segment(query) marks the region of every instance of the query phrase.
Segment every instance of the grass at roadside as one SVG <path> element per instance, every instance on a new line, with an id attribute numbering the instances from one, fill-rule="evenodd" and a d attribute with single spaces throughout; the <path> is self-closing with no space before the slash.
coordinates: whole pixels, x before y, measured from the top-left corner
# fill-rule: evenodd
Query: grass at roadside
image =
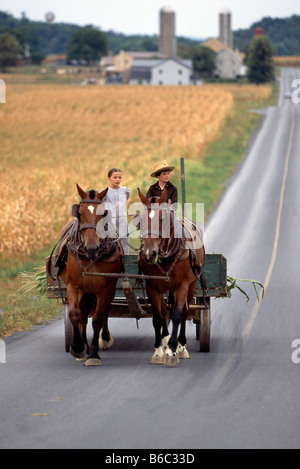
<path id="1" fill-rule="evenodd" d="M 54 300 L 50 300 L 44 295 L 39 295 L 35 293 L 26 294 L 22 290 L 18 273 L 24 271 L 31 271 L 36 267 L 45 266 L 45 258 L 49 255 L 50 247 L 26 259 L 15 259 L 12 265 L 12 260 L 0 259 L 1 266 L 0 279 L 0 336 L 2 337 L 20 331 L 30 330 L 33 325 L 38 325 L 45 321 L 53 320 L 60 315 L 62 308 L 61 302 Z"/>
<path id="2" fill-rule="evenodd" d="M 200 160 L 186 158 L 185 162 L 186 184 L 186 201 L 192 203 L 203 202 L 205 206 L 205 212 L 206 218 L 210 215 L 222 195 L 226 182 L 234 174 L 237 164 L 241 162 L 246 151 L 249 140 L 261 118 L 258 114 L 248 112 L 246 110 L 274 105 L 277 98 L 275 89 L 272 99 L 255 100 L 255 96 L 244 97 L 242 85 L 239 89 L 235 86 L 225 85 L 226 89 L 232 91 L 234 95 L 234 110 L 225 120 L 220 129 L 216 138 L 206 148 Z M 0 259 L 1 268 L 0 277 L 0 337 L 22 330 L 28 330 L 34 325 L 57 317 L 62 309 L 61 302 L 32 294 L 25 294 L 20 289 L 20 280 L 17 276 L 20 271 L 32 271 L 35 267 L 44 265 L 46 258 L 50 251 L 50 247 L 41 252 L 28 258 L 21 260 L 16 258 L 8 260 Z M 177 177 L 173 182 L 180 188 L 180 178 L 178 170 Z"/>

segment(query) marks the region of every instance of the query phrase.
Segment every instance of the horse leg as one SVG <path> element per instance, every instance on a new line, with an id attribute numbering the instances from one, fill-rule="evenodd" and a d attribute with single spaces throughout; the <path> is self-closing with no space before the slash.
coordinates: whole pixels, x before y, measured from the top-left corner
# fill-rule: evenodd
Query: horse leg
<path id="1" fill-rule="evenodd" d="M 180 333 L 178 339 L 177 354 L 178 352 L 179 358 L 180 359 L 188 359 L 190 358 L 189 354 L 187 350 L 186 342 L 186 322 L 188 314 L 188 311 L 185 304 L 182 314 L 182 318 L 180 328 Z"/>
<path id="2" fill-rule="evenodd" d="M 164 350 L 162 346 L 161 334 L 161 330 L 163 326 L 163 319 L 161 316 L 161 310 L 162 298 L 161 294 L 153 295 L 147 293 L 149 299 L 152 306 L 153 314 L 153 325 L 155 333 L 155 340 L 154 349 L 155 347 L 154 353 L 151 359 L 151 364 L 164 364 Z"/>
<path id="3" fill-rule="evenodd" d="M 83 341 L 85 345 L 85 352 L 84 356 L 77 358 L 76 361 L 83 362 L 85 362 L 90 352 L 90 351 L 87 339 L 87 334 L 86 332 L 88 320 L 88 315 L 84 315 L 82 312 L 81 317 L 82 315 L 81 320 L 79 327 L 80 334 Z"/>
<path id="4" fill-rule="evenodd" d="M 103 350 L 107 350 L 113 346 L 114 340 L 110 333 L 108 326 L 108 318 L 110 310 L 110 305 L 114 298 L 114 291 L 113 294 L 110 299 L 107 307 L 105 313 L 102 331 L 101 336 L 99 339 L 99 347 Z"/>
<path id="5" fill-rule="evenodd" d="M 102 331 L 101 335 L 99 339 L 99 347 L 103 350 L 107 350 L 113 346 L 114 340 L 110 333 L 109 329 L 108 328 L 108 317 L 105 317 Z"/>
<path id="6" fill-rule="evenodd" d="M 71 354 L 76 358 L 81 360 L 85 360 L 86 356 L 86 348 L 87 350 L 86 342 L 86 338 L 82 337 L 81 329 L 82 319 L 82 315 L 79 306 L 78 298 L 78 294 L 76 290 L 70 282 L 67 287 L 67 294 L 69 305 L 69 317 L 73 327 L 73 340 L 70 349 Z"/>
<path id="7" fill-rule="evenodd" d="M 168 347 L 165 351 L 164 364 L 168 366 L 176 366 L 179 361 L 179 358 L 177 350 L 178 342 L 177 338 L 179 325 L 181 319 L 182 311 L 177 305 L 171 315 L 172 325 L 172 333 L 168 343 Z"/>
<path id="8" fill-rule="evenodd" d="M 182 316 L 181 324 L 180 329 L 180 333 L 178 339 L 178 345 L 177 350 L 180 359 L 189 359 L 190 357 L 188 352 L 187 349 L 186 342 L 187 344 L 186 335 L 186 322 L 188 315 L 188 310 L 187 306 L 191 303 L 192 299 L 193 299 L 196 282 L 196 280 L 190 285 L 187 300 L 184 306 Z"/>
<path id="9" fill-rule="evenodd" d="M 179 361 L 179 357 L 177 352 L 178 340 L 178 331 L 182 318 L 182 314 L 186 299 L 187 295 L 187 288 L 183 285 L 181 289 L 175 293 L 175 298 L 176 298 L 174 310 L 171 312 L 172 328 L 172 333 L 168 344 L 168 348 L 165 353 L 165 365 L 170 366 L 176 366 Z"/>
<path id="10" fill-rule="evenodd" d="M 162 332 L 161 334 L 162 344 L 165 351 L 167 349 L 170 336 L 168 328 L 168 325 L 170 317 L 170 307 L 172 308 L 174 305 L 174 296 L 172 292 L 170 292 L 168 297 L 172 297 L 172 300 L 169 307 L 162 296 L 161 311 L 163 320 L 162 323 Z"/>
<path id="11" fill-rule="evenodd" d="M 85 366 L 98 366 L 102 365 L 101 359 L 98 353 L 99 351 L 99 340 L 100 332 L 105 321 L 105 317 L 108 316 L 112 299 L 112 293 L 108 293 L 110 295 L 103 299 L 102 295 L 97 298 L 97 304 L 95 313 L 93 317 L 92 323 L 93 327 L 93 337 L 92 342 L 90 348 L 90 353 L 88 359 L 85 364 Z M 107 286 L 107 291 L 109 291 L 108 288 Z"/>
<path id="12" fill-rule="evenodd" d="M 101 311 L 101 306 L 100 301 L 98 296 L 96 311 L 94 315 L 92 320 L 93 334 L 92 342 L 90 348 L 90 353 L 86 362 L 85 361 L 85 366 L 101 366 L 102 364 L 101 359 L 98 353 L 99 349 L 99 337 L 103 322 L 103 316 L 100 311 Z"/>

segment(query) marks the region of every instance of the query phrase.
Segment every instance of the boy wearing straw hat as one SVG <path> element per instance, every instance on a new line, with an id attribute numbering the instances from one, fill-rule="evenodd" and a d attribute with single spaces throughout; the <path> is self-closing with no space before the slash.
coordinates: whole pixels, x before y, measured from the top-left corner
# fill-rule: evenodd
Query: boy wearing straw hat
<path id="1" fill-rule="evenodd" d="M 153 172 L 151 173 L 151 177 L 155 177 L 159 180 L 156 183 L 150 186 L 146 195 L 147 198 L 156 197 L 161 197 L 163 190 L 166 188 L 168 192 L 168 200 L 173 204 L 177 204 L 178 200 L 178 193 L 177 189 L 169 180 L 170 174 L 174 169 L 176 167 L 168 165 L 167 160 L 160 161 L 162 162 L 156 163 L 153 167 Z"/>

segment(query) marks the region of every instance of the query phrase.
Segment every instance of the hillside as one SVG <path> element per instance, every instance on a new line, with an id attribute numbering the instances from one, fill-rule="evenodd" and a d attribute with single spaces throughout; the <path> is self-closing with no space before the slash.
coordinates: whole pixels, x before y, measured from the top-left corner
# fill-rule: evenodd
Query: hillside
<path id="1" fill-rule="evenodd" d="M 274 55 L 285 56 L 300 55 L 300 16 L 294 15 L 292 17 L 286 18 L 276 18 L 266 17 L 254 24 L 248 29 L 241 29 L 234 32 L 234 43 L 235 47 L 238 47 L 241 52 L 245 52 L 253 36 L 255 28 L 262 28 L 265 35 L 269 38 L 274 49 Z"/>
<path id="2" fill-rule="evenodd" d="M 64 23 L 58 23 L 48 24 L 45 22 L 32 21 L 25 16 L 20 19 L 17 19 L 7 13 L 0 11 L 0 34 L 6 31 L 12 31 L 17 37 L 21 44 L 25 42 L 30 45 L 31 53 L 41 53 L 44 55 L 61 54 L 65 54 L 68 42 L 72 34 L 82 27 L 77 25 Z M 158 49 L 158 36 L 136 35 L 128 35 L 111 31 L 105 31 L 108 45 L 108 50 L 114 54 L 118 53 L 122 49 L 136 51 L 154 51 Z M 193 46 L 199 42 L 188 38 L 180 37 L 176 39 L 179 45 Z"/>
<path id="3" fill-rule="evenodd" d="M 48 24 L 44 22 L 31 21 L 25 15 L 20 19 L 15 18 L 11 15 L 0 11 L 0 34 L 5 31 L 11 31 L 17 36 L 21 44 L 28 43 L 30 46 L 31 53 L 42 53 L 43 55 L 56 54 L 65 54 L 68 42 L 72 34 L 81 27 L 75 24 L 59 23 Z M 269 38 L 273 46 L 275 55 L 287 56 L 300 55 L 300 16 L 294 15 L 289 18 L 275 18 L 267 17 L 255 23 L 248 29 L 241 29 L 234 32 L 234 46 L 238 48 L 241 52 L 245 52 L 247 47 L 252 40 L 255 28 L 260 27 Z M 139 51 L 153 51 L 158 49 L 158 36 L 136 35 L 127 35 L 111 31 L 105 31 L 108 44 L 108 50 L 114 54 L 119 52 L 121 49 Z M 200 42 L 191 38 L 179 37 L 177 39 L 178 46 L 186 46 L 191 47 L 196 45 Z M 201 30 L 199 34 L 201 37 Z"/>

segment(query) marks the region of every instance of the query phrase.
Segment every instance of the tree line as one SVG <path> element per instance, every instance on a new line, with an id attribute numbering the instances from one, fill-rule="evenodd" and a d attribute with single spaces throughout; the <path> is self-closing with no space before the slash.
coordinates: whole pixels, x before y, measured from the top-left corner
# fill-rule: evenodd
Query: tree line
<path id="1" fill-rule="evenodd" d="M 0 65 L 2 69 L 15 63 L 18 54 L 34 64 L 40 63 L 46 55 L 53 54 L 57 55 L 67 54 L 67 61 L 82 60 L 86 63 L 94 63 L 109 52 L 116 55 L 120 50 L 151 51 L 158 51 L 158 36 L 127 36 L 110 31 L 105 33 L 91 25 L 83 27 L 70 24 L 38 22 L 29 20 L 24 13 L 19 20 L 8 14 L 0 11 Z M 289 45 L 296 54 L 297 50 L 297 41 L 290 41 L 296 34 L 295 28 L 300 26 L 300 16 L 293 15 L 290 19 L 278 19 L 264 18 L 260 23 L 256 23 L 248 30 L 234 32 L 235 47 L 240 45 L 239 49 L 246 52 L 246 63 L 248 67 L 248 77 L 251 81 L 259 83 L 271 80 L 274 76 L 273 54 L 279 51 L 278 45 L 277 51 L 268 35 L 253 39 L 254 29 L 260 26 L 274 36 L 274 23 L 282 26 L 277 28 L 283 36 L 284 24 L 290 26 L 289 35 L 280 37 L 286 51 Z M 179 58 L 191 58 L 196 73 L 205 77 L 213 75 L 216 62 L 216 54 L 210 49 L 201 45 L 200 41 L 179 37 L 177 41 Z M 300 54 L 300 38 L 298 38 Z M 279 49 L 283 50 L 282 44 Z"/>
<path id="2" fill-rule="evenodd" d="M 30 21 L 24 12 L 19 20 L 8 13 L 0 11 L 0 34 L 4 32 L 12 32 L 17 38 L 23 51 L 26 44 L 30 46 L 32 56 L 39 54 L 45 56 L 53 54 L 59 55 L 66 53 L 68 43 L 73 33 L 81 29 L 92 27 L 96 29 L 93 25 L 88 25 L 83 28 L 77 25 L 64 23 L 57 23 L 47 24 L 46 22 Z M 267 17 L 258 22 L 254 23 L 250 28 L 234 31 L 234 48 L 238 48 L 242 52 L 246 52 L 247 48 L 251 42 L 256 28 L 262 28 L 265 34 L 269 39 L 276 55 L 287 56 L 300 55 L 300 16 L 294 15 L 288 18 L 273 18 Z M 136 35 L 126 35 L 109 30 L 105 32 L 107 43 L 107 50 L 114 54 L 118 53 L 121 49 L 131 51 L 153 51 L 158 49 L 158 36 Z M 193 47 L 199 44 L 200 40 L 195 40 L 184 37 L 178 37 L 177 40 L 179 51 L 182 46 L 184 49 Z"/>

